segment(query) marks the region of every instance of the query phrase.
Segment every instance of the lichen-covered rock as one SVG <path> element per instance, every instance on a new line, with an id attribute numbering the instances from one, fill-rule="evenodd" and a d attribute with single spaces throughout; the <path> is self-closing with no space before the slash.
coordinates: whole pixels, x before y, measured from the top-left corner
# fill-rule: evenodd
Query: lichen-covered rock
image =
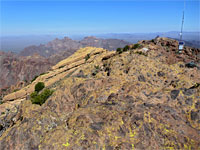
<path id="1" fill-rule="evenodd" d="M 200 88 L 199 84 L 200 78 L 200 70 L 197 68 L 187 68 L 183 66 L 185 62 L 178 58 L 172 64 L 164 51 L 166 45 L 174 49 L 169 49 L 173 56 L 171 57 L 178 57 L 174 50 L 178 46 L 173 40 L 158 38 L 156 43 L 150 41 L 142 42 L 143 46 L 149 49 L 146 56 L 132 51 L 128 51 L 118 54 L 104 50 L 90 47 L 82 49 L 67 59 L 59 63 L 55 66 L 46 74 L 39 77 L 30 85 L 24 88 L 27 92 L 27 100 L 23 100 L 16 112 L 11 111 L 6 114 L 0 116 L 2 122 L 13 120 L 6 129 L 0 124 L 0 128 L 3 132 L 0 136 L 0 149 L 14 149 L 18 150 L 25 149 L 40 149 L 44 150 L 55 149 L 65 149 L 74 150 L 81 149 L 96 150 L 103 149 L 110 150 L 121 149 L 125 150 L 138 149 L 200 149 L 200 114 L 199 110 L 200 106 Z M 40 81 L 44 82 L 47 87 L 56 90 L 53 94 L 42 106 L 31 104 L 28 96 L 31 92 L 30 88 Z M 187 59 L 196 61 L 196 56 Z M 90 58 L 85 60 L 86 54 L 90 54 Z"/>

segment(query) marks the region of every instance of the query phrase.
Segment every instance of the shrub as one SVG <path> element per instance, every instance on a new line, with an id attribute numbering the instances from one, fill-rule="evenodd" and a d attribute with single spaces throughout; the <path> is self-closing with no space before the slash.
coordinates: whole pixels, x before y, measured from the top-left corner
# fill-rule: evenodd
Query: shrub
<path id="1" fill-rule="evenodd" d="M 132 49 L 136 49 L 141 47 L 141 45 L 137 43 L 133 45 Z"/>
<path id="2" fill-rule="evenodd" d="M 0 100 L 0 104 L 3 104 L 3 102 L 4 101 Z"/>
<path id="3" fill-rule="evenodd" d="M 41 106 L 43 104 L 44 104 L 47 99 L 52 95 L 53 91 L 54 90 L 46 89 L 41 93 L 42 94 L 37 95 L 38 93 L 37 92 L 33 92 L 31 95 L 31 100 L 32 104 L 37 104 Z"/>
<path id="4" fill-rule="evenodd" d="M 100 71 L 100 67 L 98 65 L 93 67 L 95 67 L 95 68 L 93 72 L 92 73 L 93 76 L 97 76 L 95 75 Z"/>
<path id="5" fill-rule="evenodd" d="M 38 93 L 35 91 L 32 93 L 31 93 L 30 97 L 33 98 L 35 98 L 36 97 Z"/>
<path id="6" fill-rule="evenodd" d="M 2 92 L 5 92 L 9 89 L 4 88 L 6 89 L 1 89 Z"/>
<path id="7" fill-rule="evenodd" d="M 87 54 L 85 57 L 85 61 L 86 61 L 90 58 L 90 54 Z"/>
<path id="8" fill-rule="evenodd" d="M 148 55 L 140 51 L 138 51 L 134 53 L 137 54 L 146 56 Z"/>
<path id="9" fill-rule="evenodd" d="M 116 51 L 119 55 L 120 54 L 123 52 L 122 48 L 117 48 Z"/>
<path id="10" fill-rule="evenodd" d="M 31 81 L 31 83 L 36 80 L 39 76 L 46 74 L 46 72 L 42 73 L 38 76 L 37 74 Z M 27 80 L 24 81 L 27 82 Z"/>
<path id="11" fill-rule="evenodd" d="M 42 90 L 45 86 L 43 82 L 38 82 L 35 86 L 35 91 L 38 92 Z"/>
<path id="12" fill-rule="evenodd" d="M 129 50 L 129 45 L 126 45 L 123 49 L 124 52 Z"/>
<path id="13" fill-rule="evenodd" d="M 64 66 L 60 66 L 59 69 L 66 67 L 63 65 Z"/>
<path id="14" fill-rule="evenodd" d="M 95 69 L 99 70 L 100 69 L 99 65 L 95 66 L 97 65 L 93 66 L 95 67 Z"/>
<path id="15" fill-rule="evenodd" d="M 16 89 L 12 92 L 16 92 L 20 90 L 19 89 Z"/>

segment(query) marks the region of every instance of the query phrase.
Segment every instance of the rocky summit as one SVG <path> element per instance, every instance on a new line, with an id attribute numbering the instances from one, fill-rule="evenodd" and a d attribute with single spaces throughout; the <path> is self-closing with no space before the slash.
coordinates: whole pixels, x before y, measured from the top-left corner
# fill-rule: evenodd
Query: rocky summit
<path id="1" fill-rule="evenodd" d="M 58 63 L 47 72 L 41 75 L 28 85 L 18 91 L 9 94 L 3 97 L 3 101 L 0 105 L 0 150 L 7 150 L 70 150 L 116 150 L 167 149 L 200 149 L 200 54 L 200 50 L 195 48 L 185 47 L 181 54 L 177 53 L 178 46 L 178 42 L 174 40 L 166 38 L 157 38 L 149 41 L 141 41 L 136 44 L 127 46 L 116 51 L 109 51 L 102 48 L 88 47 L 79 49 L 76 53 Z M 47 89 L 54 91 L 52 95 L 48 97 L 46 102 L 42 96 L 44 103 L 39 105 L 33 103 L 36 88 L 39 82 L 45 83 L 45 88 L 39 92 L 40 96 Z"/>

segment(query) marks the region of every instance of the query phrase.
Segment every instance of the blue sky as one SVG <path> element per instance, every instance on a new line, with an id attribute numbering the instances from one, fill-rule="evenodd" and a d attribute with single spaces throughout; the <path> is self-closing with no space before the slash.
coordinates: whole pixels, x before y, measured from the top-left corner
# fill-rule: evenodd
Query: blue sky
<path id="1" fill-rule="evenodd" d="M 144 33 L 149 32 L 156 32 L 179 31 L 181 25 L 182 13 L 184 6 L 184 2 L 180 0 L 176 1 L 168 0 L 170 1 L 164 1 L 160 0 L 154 1 L 134 0 L 130 1 L 83 1 L 41 1 L 37 0 L 33 1 L 28 1 L 0 0 L 0 5 L 1 13 L 0 17 L 1 35 L 13 35 L 36 34 L 64 34 L 105 33 L 136 33 L 140 32 Z M 200 31 L 199 1 L 188 0 L 186 3 L 185 18 L 184 31 Z"/>

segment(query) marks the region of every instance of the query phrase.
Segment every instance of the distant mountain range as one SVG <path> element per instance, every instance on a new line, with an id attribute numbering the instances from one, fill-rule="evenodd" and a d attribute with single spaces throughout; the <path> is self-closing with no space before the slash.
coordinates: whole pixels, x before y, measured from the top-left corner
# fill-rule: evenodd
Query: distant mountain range
<path id="1" fill-rule="evenodd" d="M 179 39 L 179 32 L 177 31 L 173 31 L 171 32 L 166 32 L 146 33 L 116 33 L 96 34 L 78 34 L 74 35 L 70 34 L 66 34 L 48 35 L 35 35 L 15 36 L 0 36 L 0 50 L 5 51 L 10 51 L 19 53 L 21 51 L 26 47 L 33 45 L 47 44 L 48 42 L 53 40 L 56 38 L 63 38 L 66 36 L 70 37 L 71 39 L 81 41 L 84 37 L 89 36 L 94 36 L 99 38 L 108 39 L 118 39 L 127 41 L 132 43 L 136 43 L 140 40 L 149 40 L 154 38 L 158 35 L 161 37 L 167 37 L 175 39 Z M 200 32 L 196 31 L 198 32 L 184 32 L 183 35 L 183 40 L 194 44 L 195 47 L 198 48 L 200 47 Z"/>
<path id="2" fill-rule="evenodd" d="M 121 39 L 132 43 L 136 43 L 141 40 L 150 40 L 158 36 L 162 37 L 166 37 L 174 39 L 179 40 L 180 33 L 176 31 L 171 31 L 173 32 L 165 32 L 147 33 L 136 33 L 132 34 L 130 33 L 126 33 L 116 34 L 118 33 L 102 34 L 96 35 L 96 37 L 105 38 L 110 38 Z M 200 48 L 200 32 L 184 32 L 183 35 L 183 39 L 185 42 L 187 46 L 191 46 L 193 47 Z"/>
<path id="3" fill-rule="evenodd" d="M 131 43 L 118 39 L 102 39 L 91 36 L 90 37 L 86 37 L 83 39 L 79 41 L 73 40 L 67 37 L 64 37 L 64 39 L 60 39 L 56 38 L 56 39 L 46 44 L 41 44 L 38 46 L 31 46 L 24 48 L 24 50 L 20 52 L 20 54 L 18 55 L 25 56 L 29 56 L 35 54 L 33 53 L 37 53 L 42 56 L 46 58 L 59 53 L 66 52 L 65 56 L 68 56 L 74 53 L 77 49 L 82 48 L 87 46 L 98 47 L 103 48 L 109 50 L 114 50 L 118 48 L 119 47 L 123 47 L 126 45 L 130 44 Z"/>

